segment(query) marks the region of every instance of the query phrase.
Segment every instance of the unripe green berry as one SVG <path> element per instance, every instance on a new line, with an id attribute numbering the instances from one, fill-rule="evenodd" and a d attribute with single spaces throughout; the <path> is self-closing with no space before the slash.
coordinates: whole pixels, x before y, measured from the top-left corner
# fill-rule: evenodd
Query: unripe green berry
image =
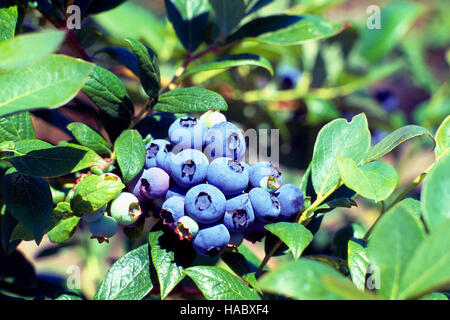
<path id="1" fill-rule="evenodd" d="M 111 202 L 110 212 L 112 217 L 121 225 L 129 225 L 134 223 L 139 217 L 143 213 L 140 206 L 139 201 L 136 196 L 131 193 L 126 192 L 122 192 L 120 195 Z"/>
<path id="2" fill-rule="evenodd" d="M 115 235 L 118 230 L 118 226 L 116 221 L 112 217 L 106 216 L 102 216 L 100 219 L 89 224 L 89 229 L 93 236 L 100 238 L 110 238 Z"/>
<path id="3" fill-rule="evenodd" d="M 188 216 L 183 216 L 178 220 L 177 225 L 175 229 L 175 233 L 179 236 L 180 240 L 186 239 L 190 241 L 190 240 L 194 239 L 197 234 L 199 230 L 199 226 L 195 220 Z"/>

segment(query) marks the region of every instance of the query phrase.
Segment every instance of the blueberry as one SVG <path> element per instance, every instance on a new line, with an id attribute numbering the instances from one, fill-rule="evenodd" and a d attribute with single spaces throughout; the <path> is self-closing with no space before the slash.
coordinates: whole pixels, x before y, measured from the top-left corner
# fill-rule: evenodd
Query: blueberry
<path id="1" fill-rule="evenodd" d="M 107 205 L 104 206 L 93 213 L 91 214 L 86 214 L 81 217 L 82 220 L 87 222 L 90 223 L 99 220 L 104 214 L 107 208 Z"/>
<path id="2" fill-rule="evenodd" d="M 139 201 L 135 195 L 131 193 L 127 192 L 122 192 L 119 196 L 111 202 L 110 211 L 111 215 L 116 221 L 118 223 L 122 225 L 128 225 L 132 224 L 139 218 L 142 213 L 141 207 L 140 206 Z"/>
<path id="3" fill-rule="evenodd" d="M 260 220 L 264 222 L 273 222 L 279 217 L 280 213 L 280 203 L 276 197 L 265 190 L 261 188 L 253 188 L 248 195 L 254 211 L 255 217 Z"/>
<path id="4" fill-rule="evenodd" d="M 206 224 L 210 224 L 221 220 L 224 214 L 226 201 L 225 197 L 221 191 L 217 187 L 207 184 L 201 184 L 192 188 L 187 192 L 185 200 L 185 212 L 199 223 Z"/>
<path id="5" fill-rule="evenodd" d="M 185 198 L 186 192 L 187 194 L 188 189 L 182 187 L 177 184 L 174 184 L 170 186 L 168 191 L 166 194 L 165 198 L 166 200 L 174 196 Z"/>
<path id="6" fill-rule="evenodd" d="M 240 232 L 230 232 L 230 238 L 229 245 L 235 248 L 239 247 L 242 243 L 244 239 L 244 233 Z"/>
<path id="7" fill-rule="evenodd" d="M 216 124 L 221 122 L 225 122 L 226 121 L 226 117 L 219 111 L 215 111 L 209 110 L 203 114 L 199 119 L 201 121 L 202 121 L 207 128 L 210 128 Z"/>
<path id="8" fill-rule="evenodd" d="M 190 150 L 185 150 L 175 155 L 171 155 L 170 167 L 170 171 L 173 178 L 180 186 L 187 188 L 191 187 L 200 183 L 203 183 L 206 178 L 209 162 L 205 155 L 200 151 L 193 149 L 188 149 Z"/>
<path id="9" fill-rule="evenodd" d="M 265 235 L 266 235 L 267 231 L 265 228 L 266 222 L 261 221 L 257 219 L 255 219 L 255 220 L 244 232 L 244 238 L 249 241 L 253 243 L 261 241 Z"/>
<path id="10" fill-rule="evenodd" d="M 282 90 L 288 90 L 293 89 L 296 87 L 299 80 L 302 74 L 302 72 L 296 68 L 292 66 L 288 65 L 281 65 L 277 70 L 277 77 L 279 81 L 279 88 Z"/>
<path id="11" fill-rule="evenodd" d="M 170 150 L 171 146 L 169 141 L 161 139 L 155 139 L 146 145 L 146 159 L 144 168 L 148 169 L 152 167 L 162 167 L 166 155 Z"/>
<path id="12" fill-rule="evenodd" d="M 213 256 L 220 252 L 226 248 L 230 240 L 230 236 L 229 232 L 226 227 L 222 224 L 215 224 L 201 228 L 198 233 L 193 242 L 193 246 L 195 250 L 199 253 L 203 255 Z"/>
<path id="13" fill-rule="evenodd" d="M 185 215 L 184 208 L 185 201 L 183 197 L 173 196 L 166 200 L 162 205 L 160 215 L 163 220 L 163 224 L 167 225 L 173 229 L 175 228 L 179 219 Z"/>
<path id="14" fill-rule="evenodd" d="M 248 226 L 252 224 L 255 218 L 254 212 L 250 201 L 248 195 L 244 194 L 231 199 L 226 201 L 225 212 L 223 222 L 230 232 L 241 232 L 245 230 Z"/>
<path id="15" fill-rule="evenodd" d="M 220 122 L 207 130 L 205 141 L 206 146 L 204 151 L 209 159 L 213 159 L 221 157 L 228 157 L 234 160 L 240 161 L 244 158 L 246 151 L 246 145 L 244 136 L 241 131 L 233 124 L 229 122 Z"/>
<path id="16" fill-rule="evenodd" d="M 148 168 L 150 169 L 145 169 L 139 174 L 130 182 L 127 185 L 128 189 L 142 202 L 148 201 L 153 199 L 157 199 L 164 198 L 169 188 L 170 177 L 165 171 L 159 168 Z"/>
<path id="17" fill-rule="evenodd" d="M 375 93 L 375 98 L 383 107 L 387 112 L 391 113 L 397 111 L 399 108 L 400 102 L 398 96 L 392 91 L 388 89 L 383 89 L 385 90 L 380 90 Z"/>
<path id="18" fill-rule="evenodd" d="M 199 229 L 199 225 L 198 224 L 195 220 L 188 216 L 182 216 L 178 221 L 176 225 L 175 232 L 177 234 L 178 234 L 180 240 L 186 239 L 186 240 L 190 241 L 195 238 L 198 233 Z"/>
<path id="19" fill-rule="evenodd" d="M 304 206 L 304 199 L 302 191 L 297 186 L 290 184 L 285 184 L 280 188 L 276 191 L 274 193 L 280 204 L 280 220 L 288 220 L 296 215 Z"/>
<path id="20" fill-rule="evenodd" d="M 247 166 L 240 162 L 232 160 L 231 158 L 218 158 L 213 160 L 209 166 L 207 172 L 207 182 L 219 188 L 226 196 L 230 196 L 235 195 L 244 191 L 248 187 L 249 179 L 249 171 Z"/>
<path id="21" fill-rule="evenodd" d="M 249 179 L 251 186 L 256 188 L 260 187 L 261 179 L 265 177 L 271 176 L 277 178 L 277 183 L 281 184 L 282 182 L 282 175 L 280 171 L 276 168 L 269 162 L 258 162 L 253 165 L 250 169 L 249 174 Z"/>
<path id="22" fill-rule="evenodd" d="M 93 236 L 99 238 L 110 238 L 116 234 L 118 230 L 118 225 L 115 219 L 109 216 L 104 216 L 100 218 L 100 219 L 89 224 L 89 229 Z"/>
<path id="23" fill-rule="evenodd" d="M 169 139 L 173 146 L 173 150 L 177 153 L 177 152 L 188 149 L 194 149 L 201 150 L 203 149 L 204 141 L 205 134 L 207 129 L 204 124 L 200 121 L 193 117 L 181 117 L 173 122 L 168 131 Z"/>

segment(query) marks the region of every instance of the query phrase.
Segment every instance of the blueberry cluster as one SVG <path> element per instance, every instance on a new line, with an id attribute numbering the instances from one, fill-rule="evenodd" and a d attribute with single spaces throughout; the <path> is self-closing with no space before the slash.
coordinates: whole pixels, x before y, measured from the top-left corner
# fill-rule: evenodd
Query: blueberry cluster
<path id="1" fill-rule="evenodd" d="M 290 184 L 282 185 L 282 174 L 270 162 L 259 162 L 252 166 L 242 161 L 246 152 L 246 146 L 243 134 L 236 126 L 226 120 L 222 113 L 209 111 L 197 119 L 193 117 L 182 117 L 173 122 L 168 131 L 169 140 L 157 139 L 153 140 L 146 145 L 146 161 L 144 169 L 127 186 L 128 190 L 142 203 L 158 200 L 161 204 L 160 217 L 164 224 L 172 228 L 181 240 L 185 239 L 191 241 L 196 251 L 205 255 L 214 255 L 229 246 L 238 246 L 245 238 L 254 242 L 259 240 L 263 237 L 264 224 L 293 219 L 303 207 L 303 194 L 299 188 Z"/>

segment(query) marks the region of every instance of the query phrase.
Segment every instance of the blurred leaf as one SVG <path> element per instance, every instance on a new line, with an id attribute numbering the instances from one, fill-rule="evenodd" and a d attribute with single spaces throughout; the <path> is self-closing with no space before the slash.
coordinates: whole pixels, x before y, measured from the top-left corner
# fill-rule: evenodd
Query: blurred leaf
<path id="1" fill-rule="evenodd" d="M 17 172 L 11 172 L 3 177 L 2 184 L 2 193 L 7 209 L 16 220 L 21 223 L 32 232 L 35 240 L 39 243 L 47 228 L 50 222 L 50 218 L 53 210 L 53 204 L 49 185 L 45 179 L 29 177 Z"/>
<path id="2" fill-rule="evenodd" d="M 145 163 L 145 153 L 146 151 L 144 143 L 139 133 L 135 130 L 129 130 L 122 131 L 122 133 L 117 139 L 114 144 L 114 152 L 117 158 L 118 164 L 121 170 L 124 181 L 126 183 L 130 182 L 143 168 Z"/>
<path id="3" fill-rule="evenodd" d="M 16 26 L 18 18 L 18 6 L 14 5 L 13 1 L 3 1 L 0 4 L 0 42 L 14 38 Z"/>
<path id="4" fill-rule="evenodd" d="M 305 99 L 307 107 L 307 121 L 310 125 L 314 126 L 333 119 L 337 118 L 340 114 L 333 104 L 328 100 L 313 97 L 309 97 Z"/>
<path id="5" fill-rule="evenodd" d="M 401 206 L 397 205 L 383 215 L 376 224 L 370 237 L 367 250 L 370 262 L 370 265 L 377 266 L 380 270 L 380 282 L 378 292 L 388 299 L 399 299 L 401 294 L 400 285 L 404 272 L 411 263 L 411 260 L 417 248 L 421 245 L 425 238 L 425 231 L 423 225 L 408 211 Z"/>
<path id="6" fill-rule="evenodd" d="M 420 244 L 411 258 L 402 276 L 399 291 L 399 298 L 404 299 L 417 297 L 433 291 L 440 288 L 448 289 L 450 284 L 450 220 L 446 220 L 439 226 Z M 403 241 L 407 241 L 404 237 Z"/>
<path id="7" fill-rule="evenodd" d="M 90 74 L 82 90 L 97 106 L 101 112 L 103 112 L 114 118 L 124 119 L 124 121 L 129 121 L 134 112 L 134 107 L 121 80 L 111 72 L 99 66 L 95 65 Z"/>
<path id="8" fill-rule="evenodd" d="M 450 82 L 446 82 L 436 91 L 432 95 L 431 99 L 420 104 L 416 107 L 413 113 L 414 121 L 431 130 L 433 130 L 435 126 L 438 126 L 450 113 Z"/>
<path id="9" fill-rule="evenodd" d="M 74 217 L 70 217 L 59 222 L 54 228 L 49 231 L 48 236 L 50 241 L 54 243 L 60 243 L 60 244 L 64 243 L 71 238 L 76 231 L 80 222 L 80 218 L 75 216 Z"/>
<path id="10" fill-rule="evenodd" d="M 445 294 L 437 292 L 433 292 L 435 293 L 431 293 L 420 298 L 420 300 L 449 300 L 449 298 Z"/>
<path id="11" fill-rule="evenodd" d="M 258 66 L 263 68 L 269 71 L 272 76 L 273 74 L 273 69 L 269 61 L 263 57 L 257 55 L 251 54 L 238 54 L 224 57 L 214 61 L 203 64 L 197 67 L 192 68 L 187 70 L 181 75 L 180 80 L 188 76 L 196 73 L 210 71 L 214 70 L 227 69 L 234 67 L 249 65 L 254 66 Z"/>
<path id="12" fill-rule="evenodd" d="M 139 300 L 145 297 L 150 292 L 154 285 L 150 276 L 150 262 L 148 245 L 145 244 L 127 253 L 114 263 L 108 271 L 105 278 L 94 296 L 94 300 Z"/>
<path id="13" fill-rule="evenodd" d="M 17 141 L 29 139 L 35 139 L 35 133 L 33 125 L 31 118 L 30 113 L 26 112 L 22 112 L 9 116 L 0 118 L 0 141 Z"/>
<path id="14" fill-rule="evenodd" d="M 241 27 L 227 38 L 227 42 L 232 42 L 244 39 L 251 39 L 274 45 L 299 45 L 307 41 L 320 39 L 332 36 L 342 30 L 342 25 L 332 23 L 320 17 L 309 15 L 298 16 L 288 15 L 275 15 L 271 16 L 254 19 Z"/>
<path id="15" fill-rule="evenodd" d="M 161 293 L 161 300 L 164 300 L 178 283 L 185 277 L 184 268 L 175 258 L 174 246 L 170 246 L 170 237 L 162 231 L 153 231 L 149 233 L 149 243 L 152 262 L 156 270 Z"/>
<path id="16" fill-rule="evenodd" d="M 350 123 L 343 119 L 336 119 L 324 126 L 319 133 L 314 148 L 311 171 L 312 181 L 315 190 L 318 195 L 324 195 L 335 187 L 336 187 L 340 179 L 336 159 L 339 156 L 346 157 L 353 160 L 359 165 L 369 149 L 370 143 L 370 133 L 368 127 L 367 120 L 364 114 L 360 114 L 352 118 Z"/>
<path id="17" fill-rule="evenodd" d="M 386 4 L 382 7 L 380 21 L 380 29 L 371 29 L 365 26 L 362 30 L 360 44 L 357 51 L 360 56 L 372 63 L 376 61 L 391 51 L 402 39 L 413 24 L 423 11 L 424 7 L 423 5 L 417 3 L 404 1 L 397 1 Z"/>
<path id="18" fill-rule="evenodd" d="M 350 273 L 352 281 L 359 290 L 365 290 L 365 285 L 367 270 L 369 266 L 369 260 L 367 254 L 366 246 L 361 242 L 357 240 L 353 239 L 348 242 L 348 266 Z"/>
<path id="19" fill-rule="evenodd" d="M 447 151 L 440 159 L 425 179 L 421 195 L 422 212 L 423 218 L 429 231 L 432 232 L 442 224 L 446 220 L 450 220 L 450 202 L 444 199 L 450 199 L 450 189 L 449 185 L 450 177 L 450 152 Z"/>
<path id="20" fill-rule="evenodd" d="M 439 127 L 437 131 L 435 136 L 436 144 L 435 152 L 436 158 L 437 159 L 441 156 L 447 151 L 449 150 L 450 146 L 450 116 L 447 116 L 446 118 Z"/>
<path id="21" fill-rule="evenodd" d="M 297 223 L 283 222 L 279 222 L 272 224 L 266 225 L 265 228 L 272 233 L 280 238 L 290 249 L 294 258 L 294 259 L 298 259 L 301 255 L 304 249 L 309 245 L 313 238 L 312 233 L 302 225 Z"/>
<path id="22" fill-rule="evenodd" d="M 163 20 L 159 19 L 144 7 L 138 5 L 127 0 L 125 3 L 112 10 L 93 16 L 94 21 L 100 25 L 105 30 L 114 38 L 121 41 L 127 37 L 131 37 L 147 44 L 151 44 L 155 48 L 159 48 L 163 45 L 166 34 L 165 32 Z"/>
<path id="23" fill-rule="evenodd" d="M 158 60 L 156 54 L 149 48 L 140 42 L 135 40 L 131 38 L 127 38 L 126 40 L 137 59 L 138 63 L 138 70 L 141 83 L 146 93 L 151 97 L 157 97 L 161 88 L 160 81 L 160 72 L 158 64 Z"/>
<path id="24" fill-rule="evenodd" d="M 82 179 L 75 188 L 74 194 L 70 202 L 71 209 L 75 215 L 80 217 L 85 214 L 91 214 L 101 208 L 113 199 L 125 186 L 122 182 L 111 179 L 104 180 L 101 176 L 90 175 Z"/>
<path id="25" fill-rule="evenodd" d="M 249 288 L 245 283 L 235 276 L 227 271 L 218 267 L 204 266 L 196 266 L 188 268 L 184 271 L 196 284 L 207 300 L 260 300 L 259 296 L 254 289 Z"/>
<path id="26" fill-rule="evenodd" d="M 180 41 L 188 52 L 194 52 L 203 41 L 208 21 L 209 11 L 209 5 L 208 0 L 165 0 L 166 9 L 168 18 L 172 24 Z"/>
<path id="27" fill-rule="evenodd" d="M 246 8 L 244 0 L 208 0 L 213 10 L 214 14 L 214 21 L 223 35 L 225 36 L 233 29 L 238 25 L 245 15 Z"/>
<path id="28" fill-rule="evenodd" d="M 110 156 L 111 152 L 109 143 L 96 131 L 87 125 L 83 123 L 79 122 L 73 122 L 68 125 L 68 129 L 71 131 L 75 138 L 80 144 L 85 146 L 91 149 L 99 154 L 103 156 Z"/>
<path id="29" fill-rule="evenodd" d="M 9 40 L 0 42 L 0 73 L 16 69 L 25 67 L 34 63 L 40 61 L 53 52 L 56 51 L 64 39 L 64 31 L 49 30 L 43 32 L 26 34 L 18 36 L 16 38 Z M 34 54 L 30 54 L 31 51 Z"/>
<path id="30" fill-rule="evenodd" d="M 244 0 L 245 3 L 247 8 L 246 15 L 250 15 L 250 14 L 254 13 L 260 9 L 274 1 L 275 0 Z"/>
<path id="31" fill-rule="evenodd" d="M 266 273 L 260 278 L 258 283 L 261 289 L 265 291 L 301 300 L 334 300 L 343 298 L 338 294 L 328 289 L 323 281 L 324 277 L 327 276 L 343 279 L 344 277 L 337 271 L 331 267 L 323 263 L 304 258 L 294 261 L 285 263 L 279 266 L 273 271 Z"/>
<path id="32" fill-rule="evenodd" d="M 217 93 L 213 91 L 198 87 L 189 87 L 172 90 L 159 96 L 157 104 L 154 106 L 154 110 L 166 112 L 177 113 L 205 112 L 209 110 L 217 110 L 226 111 L 228 108 L 226 101 Z"/>
<path id="33" fill-rule="evenodd" d="M 0 116 L 4 116 L 10 114 L 23 111 L 43 108 L 47 109 L 51 109 L 59 107 L 70 101 L 78 92 L 82 87 L 87 79 L 93 65 L 89 63 L 63 55 L 51 55 L 41 61 L 24 68 L 5 73 L 0 73 L 0 86 L 2 89 L 0 92 Z M 32 49 L 28 49 L 27 54 L 35 51 Z"/>
<path id="34" fill-rule="evenodd" d="M 416 125 L 409 125 L 398 129 L 393 132 L 386 137 L 381 141 L 375 145 L 371 147 L 366 156 L 364 162 L 366 163 L 377 159 L 385 155 L 390 152 L 399 145 L 403 142 L 418 136 L 426 135 L 430 137 L 434 143 L 434 138 L 426 129 Z"/>
<path id="35" fill-rule="evenodd" d="M 339 174 L 345 185 L 367 199 L 375 200 L 377 202 L 384 200 L 393 192 L 398 183 L 398 175 L 394 168 L 384 162 L 376 161 L 371 162 L 358 167 L 355 161 L 351 159 L 340 157 L 336 157 Z"/>
<path id="36" fill-rule="evenodd" d="M 338 294 L 341 298 L 349 300 L 382 300 L 381 298 L 374 294 L 367 291 L 358 290 L 353 283 L 344 278 L 339 278 L 331 276 L 325 275 L 322 281 L 325 287 L 332 292 Z"/>
<path id="37" fill-rule="evenodd" d="M 103 159 L 93 151 L 85 147 L 73 144 L 66 144 L 61 146 L 52 146 L 30 151 L 23 154 L 8 158 L 8 161 L 20 172 L 28 176 L 41 177 L 56 177 L 75 172 L 88 168 L 96 164 L 97 162 Z"/>

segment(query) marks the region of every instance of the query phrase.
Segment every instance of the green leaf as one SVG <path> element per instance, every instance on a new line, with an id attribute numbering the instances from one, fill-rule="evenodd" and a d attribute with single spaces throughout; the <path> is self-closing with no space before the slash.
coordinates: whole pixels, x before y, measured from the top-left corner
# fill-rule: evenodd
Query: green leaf
<path id="1" fill-rule="evenodd" d="M 367 199 L 375 200 L 376 202 L 384 200 L 393 192 L 398 182 L 398 175 L 394 168 L 386 163 L 378 161 L 371 162 L 358 167 L 355 161 L 351 159 L 340 157 L 336 157 L 339 174 L 345 185 Z"/>
<path id="2" fill-rule="evenodd" d="M 150 265 L 149 250 L 148 245 L 145 244 L 129 252 L 123 256 L 112 265 L 108 271 L 103 281 L 97 291 L 94 297 L 95 300 L 139 300 L 145 297 L 150 292 L 154 285 L 151 278 L 150 273 L 151 263 Z"/>
<path id="3" fill-rule="evenodd" d="M 22 224 L 31 231 L 37 243 L 39 243 L 47 228 L 50 223 L 50 219 L 53 209 L 53 203 L 49 185 L 45 179 L 29 177 L 17 172 L 13 172 L 4 176 L 2 182 L 2 195 L 6 204 L 6 208 L 16 220 Z"/>
<path id="4" fill-rule="evenodd" d="M 189 52 L 194 52 L 203 41 L 207 27 L 209 12 L 209 5 L 208 0 L 165 0 L 166 9 L 168 18 L 172 25 L 178 37 L 185 49 Z"/>
<path id="5" fill-rule="evenodd" d="M 17 22 L 18 18 L 18 9 L 17 5 L 13 5 L 12 1 L 2 1 L 5 3 L 0 4 L 0 42 L 11 39 L 14 37 Z"/>
<path id="6" fill-rule="evenodd" d="M 353 283 L 347 280 L 349 279 L 340 278 L 329 276 L 324 276 L 322 281 L 327 289 L 339 295 L 342 299 L 353 300 L 382 300 L 381 298 L 374 294 L 367 291 L 358 290 Z"/>
<path id="7" fill-rule="evenodd" d="M 145 162 L 145 146 L 141 136 L 138 131 L 129 129 L 122 132 L 122 133 L 117 139 L 114 144 L 114 152 L 117 158 L 118 163 L 122 173 L 125 184 L 129 182 L 143 169 Z"/>
<path id="8" fill-rule="evenodd" d="M 24 68 L 5 73 L 0 73 L 0 86 L 2 89 L 0 92 L 0 116 L 4 116 L 10 114 L 23 111 L 43 108 L 50 109 L 56 108 L 70 101 L 79 91 L 83 86 L 93 66 L 92 64 L 63 55 L 51 55 L 43 60 Z M 27 51 L 27 55 L 35 50 L 31 49 Z"/>
<path id="9" fill-rule="evenodd" d="M 289 46 L 290 45 L 299 45 L 311 40 L 316 40 L 329 37 L 335 35 L 343 29 L 342 25 L 332 23 L 320 17 L 311 15 L 293 16 L 295 15 L 274 15 L 255 19 L 244 25 L 227 38 L 227 42 L 231 42 L 248 38 L 254 40 L 260 41 L 268 44 Z"/>
<path id="10" fill-rule="evenodd" d="M 154 107 L 154 110 L 166 112 L 177 113 L 205 112 L 209 110 L 218 110 L 225 111 L 229 108 L 222 96 L 213 91 L 198 87 L 189 87 L 187 88 L 182 88 L 173 90 L 163 94 L 159 97 L 158 102 Z"/>
<path id="11" fill-rule="evenodd" d="M 86 177 L 78 183 L 75 189 L 74 194 L 70 202 L 71 209 L 75 215 L 80 217 L 85 214 L 91 214 L 101 208 L 114 198 L 125 186 L 122 182 L 111 179 L 104 179 L 100 176 L 92 175 Z"/>
<path id="12" fill-rule="evenodd" d="M 163 231 L 153 231 L 149 233 L 149 243 L 152 262 L 156 270 L 158 277 L 161 293 L 161 300 L 165 299 L 172 290 L 185 276 L 183 267 L 175 258 L 176 253 L 171 236 Z M 176 239 L 174 240 L 178 241 L 180 240 Z"/>
<path id="13" fill-rule="evenodd" d="M 449 299 L 445 294 L 437 292 L 434 292 L 420 298 L 420 300 L 449 300 Z"/>
<path id="14" fill-rule="evenodd" d="M 402 39 L 406 33 L 423 11 L 424 6 L 419 4 L 405 1 L 395 1 L 383 6 L 380 15 L 380 23 L 381 27 L 378 29 L 364 27 L 361 32 L 361 36 L 360 45 L 357 50 L 358 54 L 370 62 L 374 62 L 390 52 Z"/>
<path id="15" fill-rule="evenodd" d="M 436 290 L 440 288 L 448 289 L 450 285 L 450 220 L 446 220 L 438 227 L 418 247 L 405 270 L 401 280 L 399 292 L 399 298 L 404 299 L 418 297 Z"/>
<path id="16" fill-rule="evenodd" d="M 238 276 L 243 277 L 248 274 L 252 273 L 252 271 L 256 271 L 257 267 L 249 262 L 244 255 L 239 252 L 223 251 L 220 255 L 223 262 Z"/>
<path id="17" fill-rule="evenodd" d="M 380 287 L 378 292 L 388 299 L 398 299 L 401 292 L 400 287 L 400 283 L 402 276 L 417 248 L 425 240 L 425 231 L 423 226 L 418 219 L 402 206 L 396 205 L 382 216 L 375 226 L 369 240 L 367 251 L 371 265 L 376 266 L 380 268 Z"/>
<path id="18" fill-rule="evenodd" d="M 33 125 L 30 114 L 27 112 L 22 112 L 9 116 L 0 118 L 0 141 L 17 141 L 29 139 L 35 139 L 35 133 Z"/>
<path id="19" fill-rule="evenodd" d="M 225 36 L 239 24 L 241 20 L 245 17 L 246 13 L 246 6 L 244 0 L 209 0 L 211 6 L 213 10 L 214 16 L 214 21 L 218 27 L 223 36 Z"/>
<path id="20" fill-rule="evenodd" d="M 434 138 L 425 128 L 415 125 L 408 125 L 398 129 L 391 133 L 386 137 L 378 143 L 370 148 L 368 152 L 364 161 L 366 163 L 377 159 L 385 155 L 391 151 L 399 145 L 404 142 L 415 137 L 425 135 L 429 136 L 434 142 Z"/>
<path id="21" fill-rule="evenodd" d="M 153 97 L 157 97 L 161 88 L 160 81 L 160 72 L 158 64 L 158 60 L 156 54 L 149 48 L 140 42 L 135 40 L 131 38 L 126 39 L 131 49 L 137 58 L 138 62 L 138 70 L 141 83 L 144 89 L 148 96 Z"/>
<path id="22" fill-rule="evenodd" d="M 304 249 L 309 245 L 313 238 L 312 233 L 301 224 L 285 222 L 272 223 L 264 227 L 273 234 L 280 238 L 290 249 L 294 259 L 298 259 L 301 255 Z"/>
<path id="23" fill-rule="evenodd" d="M 436 144 L 435 152 L 436 158 L 438 158 L 444 154 L 448 149 L 449 151 L 450 143 L 450 116 L 447 116 L 446 118 L 439 127 L 437 131 L 435 136 Z"/>
<path id="24" fill-rule="evenodd" d="M 307 106 L 307 123 L 313 125 L 317 125 L 323 122 L 337 118 L 341 114 L 337 110 L 335 106 L 328 100 L 313 97 L 309 97 L 304 100 Z"/>
<path id="25" fill-rule="evenodd" d="M 197 67 L 192 68 L 187 70 L 181 75 L 180 80 L 190 75 L 202 72 L 227 69 L 234 67 L 245 66 L 245 65 L 258 66 L 264 68 L 269 71 L 272 76 L 273 74 L 273 69 L 269 61 L 265 58 L 257 55 L 251 54 L 239 54 L 235 55 L 227 56 L 211 62 L 203 64 Z"/>
<path id="26" fill-rule="evenodd" d="M 354 117 L 350 123 L 343 119 L 336 119 L 324 126 L 319 133 L 314 148 L 311 171 L 314 189 L 319 196 L 325 194 L 337 186 L 340 178 L 338 171 L 336 157 L 341 156 L 354 160 L 359 165 L 363 159 L 370 145 L 370 134 L 366 117 L 363 113 Z"/>
<path id="27" fill-rule="evenodd" d="M 4 73 L 6 71 L 10 71 L 18 68 L 22 68 L 42 60 L 47 56 L 58 49 L 58 48 L 64 39 L 64 31 L 49 30 L 48 31 L 37 33 L 31 33 L 18 36 L 13 39 L 1 42 L 0 43 L 0 73 Z M 34 54 L 30 54 L 31 51 Z"/>
<path id="28" fill-rule="evenodd" d="M 124 85 L 120 79 L 111 72 L 99 66 L 95 65 L 91 72 L 90 72 L 86 82 L 82 90 L 98 107 L 101 111 L 114 118 L 119 118 L 129 120 L 134 112 L 134 107 L 132 102 L 129 97 Z"/>
<path id="29" fill-rule="evenodd" d="M 259 296 L 254 289 L 250 288 L 241 280 L 229 272 L 219 267 L 205 266 L 196 266 L 186 269 L 184 272 L 192 279 L 203 294 L 207 300 L 260 300 Z"/>
<path id="30" fill-rule="evenodd" d="M 60 244 L 64 243 L 71 238 L 77 229 L 81 219 L 75 216 L 74 217 L 70 217 L 61 221 L 53 228 L 49 231 L 48 236 L 50 241 L 56 243 L 60 243 Z"/>
<path id="31" fill-rule="evenodd" d="M 260 288 L 265 291 L 301 300 L 333 300 L 343 298 L 338 294 L 331 291 L 326 287 L 323 281 L 326 276 L 338 278 L 344 278 L 341 274 L 331 267 L 323 263 L 303 258 L 298 260 L 285 263 L 279 266 L 273 271 L 267 273 L 262 276 L 259 281 Z"/>
<path id="32" fill-rule="evenodd" d="M 8 158 L 8 161 L 20 172 L 28 176 L 41 177 L 56 177 L 75 172 L 88 168 L 98 163 L 102 158 L 93 151 L 85 147 L 73 144 L 67 144 L 60 146 L 48 147 L 36 150 L 29 151 L 24 154 Z"/>
<path id="33" fill-rule="evenodd" d="M 83 123 L 77 122 L 73 122 L 66 127 L 71 131 L 75 138 L 80 144 L 85 146 L 91 149 L 97 153 L 103 156 L 110 156 L 111 152 L 109 143 L 96 131 L 87 125 Z"/>
<path id="34" fill-rule="evenodd" d="M 446 220 L 450 219 L 450 202 L 445 200 L 450 199 L 450 189 L 449 185 L 450 177 L 450 152 L 446 152 L 435 165 L 434 167 L 425 179 L 421 194 L 422 214 L 425 222 L 429 230 L 432 232 L 441 224 Z"/>
<path id="35" fill-rule="evenodd" d="M 356 240 L 350 240 L 348 243 L 348 267 L 350 272 L 351 278 L 356 287 L 360 290 L 364 290 L 367 271 L 369 266 L 369 259 L 368 259 L 366 247 L 364 246 Z"/>

